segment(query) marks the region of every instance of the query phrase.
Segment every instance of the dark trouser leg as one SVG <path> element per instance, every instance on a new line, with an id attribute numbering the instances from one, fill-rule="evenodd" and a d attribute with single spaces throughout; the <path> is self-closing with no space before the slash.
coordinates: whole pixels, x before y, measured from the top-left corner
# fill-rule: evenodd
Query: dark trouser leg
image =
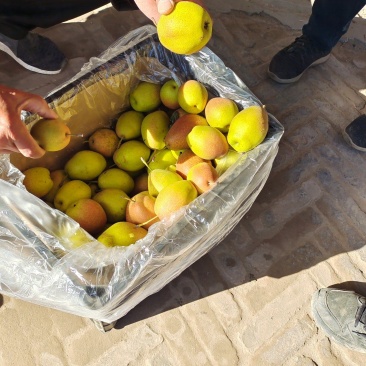
<path id="1" fill-rule="evenodd" d="M 20 1 L 12 0 L 2 0 L 0 3 L 0 33 L 5 35 L 13 39 L 23 39 L 29 31 L 37 27 L 46 28 L 79 16 L 111 2 L 107 0 L 64 0 L 60 1 L 50 0 L 45 1 L 37 0 L 24 0 Z M 133 2 L 128 0 L 118 0 L 112 2 L 118 10 L 122 10 L 137 9 Z"/>
<path id="2" fill-rule="evenodd" d="M 366 4 L 366 0 L 315 0 L 310 18 L 308 24 L 304 25 L 303 30 L 303 34 L 316 42 L 326 49 L 331 50 L 339 40 L 347 31 L 352 20 L 356 15 Z"/>

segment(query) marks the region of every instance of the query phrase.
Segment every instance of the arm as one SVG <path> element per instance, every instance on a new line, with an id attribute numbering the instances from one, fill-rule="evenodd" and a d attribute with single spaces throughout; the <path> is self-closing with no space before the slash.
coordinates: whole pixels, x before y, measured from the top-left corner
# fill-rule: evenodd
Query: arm
<path id="1" fill-rule="evenodd" d="M 34 158 L 42 157 L 45 152 L 36 142 L 31 136 L 26 126 L 20 117 L 21 110 L 25 110 L 34 113 L 38 113 L 41 117 L 53 119 L 57 118 L 57 114 L 51 109 L 42 97 L 15 89 L 0 85 L 0 153 L 5 154 L 9 154 L 13 152 L 19 152 L 27 157 Z"/>
<path id="2" fill-rule="evenodd" d="M 180 0 L 134 0 L 139 9 L 149 18 L 156 24 L 162 14 L 169 14 L 174 8 L 174 4 Z M 203 6 L 203 0 L 194 0 L 192 1 L 202 6 Z"/>

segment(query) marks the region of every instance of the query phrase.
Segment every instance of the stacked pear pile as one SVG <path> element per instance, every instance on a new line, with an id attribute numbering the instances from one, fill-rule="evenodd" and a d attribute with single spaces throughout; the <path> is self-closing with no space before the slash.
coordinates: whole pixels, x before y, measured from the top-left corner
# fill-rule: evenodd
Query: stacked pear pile
<path id="1" fill-rule="evenodd" d="M 263 106 L 252 105 L 240 111 L 235 101 L 221 97 L 210 97 L 206 87 L 197 80 L 189 80 L 179 85 L 172 78 L 161 85 L 143 81 L 138 84 L 129 95 L 131 108 L 120 115 L 110 128 L 98 128 L 87 138 L 86 148 L 72 155 L 62 169 L 52 171 L 42 166 L 25 169 L 23 183 L 28 191 L 74 219 L 84 229 L 106 246 L 127 246 L 144 237 L 151 226 L 193 201 L 196 197 L 212 188 L 223 173 L 244 153 L 254 148 L 264 140 L 268 131 L 268 114 Z M 56 151 L 64 148 L 70 139 L 71 133 L 66 123 L 59 120 L 40 120 L 31 128 L 31 134 L 45 150 Z M 50 133 L 50 128 L 57 123 L 56 133 Z"/>

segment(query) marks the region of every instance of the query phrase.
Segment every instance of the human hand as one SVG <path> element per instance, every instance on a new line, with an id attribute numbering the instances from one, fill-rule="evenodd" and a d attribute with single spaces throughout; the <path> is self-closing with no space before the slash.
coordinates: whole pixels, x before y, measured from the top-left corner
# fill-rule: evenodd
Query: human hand
<path id="1" fill-rule="evenodd" d="M 165 14 L 169 14 L 174 8 L 175 3 L 183 0 L 135 0 L 136 4 L 142 12 L 155 23 L 156 25 L 161 15 Z M 194 2 L 202 6 L 204 6 L 203 0 L 191 0 Z"/>
<path id="2" fill-rule="evenodd" d="M 23 110 L 39 114 L 41 117 L 53 119 L 57 118 L 57 114 L 50 108 L 45 100 L 41 96 L 25 92 L 0 85 L 0 154 L 9 154 L 13 152 L 19 152 L 27 157 L 36 158 L 43 156 L 45 152 L 32 137 L 24 122 L 20 118 L 21 111 Z"/>

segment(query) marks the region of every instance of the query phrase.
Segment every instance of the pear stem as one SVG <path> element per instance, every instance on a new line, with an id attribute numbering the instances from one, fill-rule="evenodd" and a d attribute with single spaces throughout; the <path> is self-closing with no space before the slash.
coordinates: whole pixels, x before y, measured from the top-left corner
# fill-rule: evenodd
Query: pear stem
<path id="1" fill-rule="evenodd" d="M 149 167 L 147 163 L 143 157 L 140 157 L 141 160 L 146 167 L 147 167 L 148 171 L 152 172 L 151 171 L 151 168 Z"/>
<path id="2" fill-rule="evenodd" d="M 71 134 L 67 133 L 64 135 L 69 136 L 80 137 L 84 137 L 84 134 Z"/>
<path id="3" fill-rule="evenodd" d="M 150 219 L 140 224 L 136 224 L 137 227 L 141 227 L 149 223 L 159 217 L 157 216 L 155 216 Z"/>

